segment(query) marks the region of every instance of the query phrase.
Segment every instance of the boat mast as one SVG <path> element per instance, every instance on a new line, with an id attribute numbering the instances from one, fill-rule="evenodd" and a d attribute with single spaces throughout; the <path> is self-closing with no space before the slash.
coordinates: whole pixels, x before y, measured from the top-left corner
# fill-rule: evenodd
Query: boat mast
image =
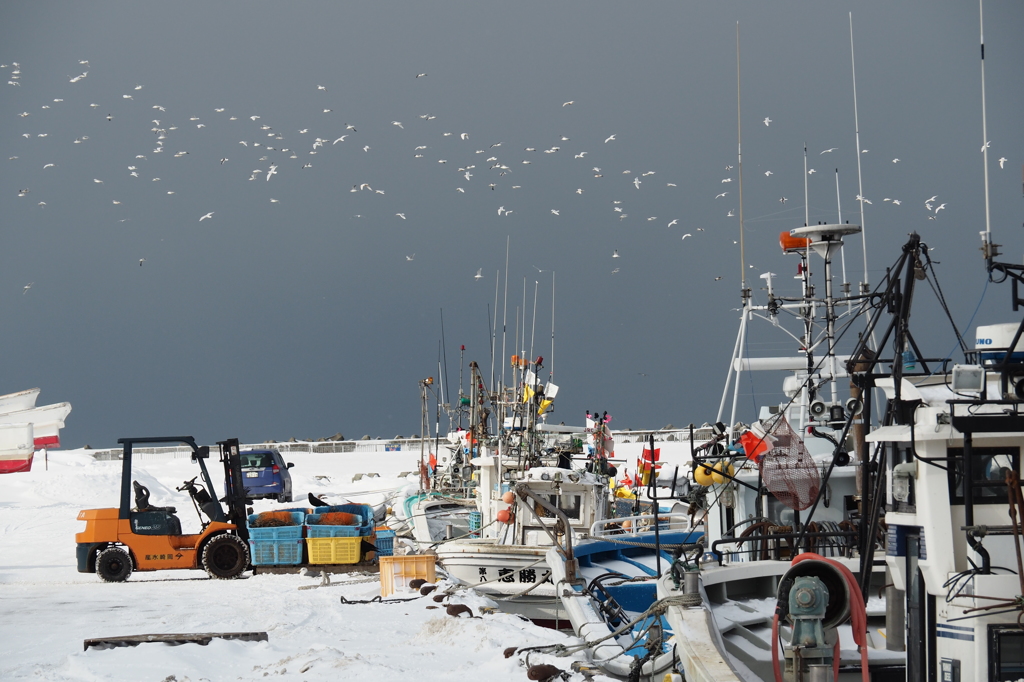
<path id="1" fill-rule="evenodd" d="M 737 156 L 739 211 L 739 231 L 741 286 L 741 305 L 742 313 L 741 326 L 731 364 L 736 366 L 730 368 L 735 371 L 733 395 L 730 418 L 727 432 L 731 441 L 736 420 L 736 415 L 739 385 L 742 361 L 737 366 L 736 361 L 743 358 L 747 320 L 752 314 L 750 307 L 750 291 L 747 286 L 745 256 L 743 198 L 742 149 L 741 101 L 741 63 L 739 21 L 736 25 L 737 85 Z"/>
<path id="2" fill-rule="evenodd" d="M 985 230 L 982 234 L 983 252 L 991 271 L 992 258 L 1000 254 L 991 242 L 988 164 L 988 149 L 986 99 L 985 81 L 984 41 L 983 18 L 983 0 L 979 0 L 979 7 L 981 70 L 982 124 L 983 137 L 981 150 L 983 155 L 985 203 Z"/>
<path id="3" fill-rule="evenodd" d="M 551 350 L 548 362 L 549 362 L 549 381 L 553 381 L 553 364 L 555 340 L 555 272 L 552 270 L 552 311 L 551 334 Z"/>
<path id="4" fill-rule="evenodd" d="M 859 124 L 857 100 L 852 15 L 852 10 L 849 14 L 851 50 L 851 64 L 853 84 L 853 93 L 855 128 L 855 136 L 858 179 L 858 193 L 860 208 L 860 221 L 862 241 L 863 265 L 863 280 L 860 285 L 860 293 L 865 296 L 869 291 L 869 287 L 866 244 L 866 234 L 864 218 L 864 198 L 862 178 L 861 150 L 859 138 Z M 844 264 L 844 286 L 846 280 Z M 840 216 L 839 224 L 843 223 Z M 837 184 L 838 182 L 838 169 L 837 171 Z"/>
<path id="5" fill-rule="evenodd" d="M 501 381 L 498 390 L 503 392 L 505 385 L 505 371 L 506 343 L 507 319 L 508 273 L 508 268 L 510 241 L 510 235 L 507 236 L 505 270 L 504 296 L 503 311 L 503 322 L 502 351 L 498 360 L 501 367 Z"/>

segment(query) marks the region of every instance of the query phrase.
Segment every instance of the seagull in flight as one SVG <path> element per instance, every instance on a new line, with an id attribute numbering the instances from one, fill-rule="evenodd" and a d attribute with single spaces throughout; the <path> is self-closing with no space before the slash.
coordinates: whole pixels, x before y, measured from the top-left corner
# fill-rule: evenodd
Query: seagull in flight
<path id="1" fill-rule="evenodd" d="M 211 219 L 214 214 L 214 212 L 209 212 L 201 217 L 198 222 L 201 222 L 206 219 Z"/>
<path id="2" fill-rule="evenodd" d="M 763 121 L 763 122 L 766 126 L 766 127 L 770 126 L 770 123 L 773 122 L 770 118 L 766 117 Z"/>
<path id="3" fill-rule="evenodd" d="M 831 148 L 820 152 L 820 155 L 827 153 L 830 153 L 837 150 L 839 148 Z"/>
<path id="4" fill-rule="evenodd" d="M 482 272 L 482 268 L 480 268 L 474 276 L 474 279 L 480 280 L 483 277 Z"/>
<path id="5" fill-rule="evenodd" d="M 556 209 L 551 209 L 551 213 L 554 215 L 558 216 L 560 214 L 560 210 Z"/>
<path id="6" fill-rule="evenodd" d="M 731 208 L 727 214 L 727 217 L 735 217 L 735 210 Z"/>
<path id="7" fill-rule="evenodd" d="M 567 101 L 562 104 L 562 108 L 563 107 L 575 104 L 574 103 L 574 101 Z"/>
<path id="8" fill-rule="evenodd" d="M 980 150 L 982 152 L 986 151 L 984 150 L 990 147 L 990 141 L 986 141 L 982 146 Z"/>
<path id="9" fill-rule="evenodd" d="M 29 289 L 33 286 L 34 282 L 28 284 L 23 287 L 23 295 L 27 293 Z"/>
<path id="10" fill-rule="evenodd" d="M 415 257 L 415 254 L 411 254 L 413 255 L 409 255 L 405 256 L 406 260 L 409 261 L 413 261 Z"/>
<path id="11" fill-rule="evenodd" d="M 404 128 L 403 124 L 399 121 L 392 121 L 392 125 L 394 125 L 400 128 L 404 129 Z"/>
<path id="12" fill-rule="evenodd" d="M 724 192 L 717 195 L 716 195 L 715 199 L 721 198 L 727 195 L 728 193 L 729 192 Z"/>
<path id="13" fill-rule="evenodd" d="M 615 274 L 619 272 L 620 270 L 620 268 L 615 268 L 611 273 L 611 274 Z"/>
<path id="14" fill-rule="evenodd" d="M 667 226 L 667 227 L 671 227 L 676 224 L 678 223 L 678 219 L 673 219 Z"/>
<path id="15" fill-rule="evenodd" d="M 620 256 L 617 250 L 618 249 L 614 250 L 613 249 L 613 253 L 612 258 L 619 258 Z"/>
<path id="16" fill-rule="evenodd" d="M 682 240 L 684 240 L 688 237 L 691 237 L 692 235 L 691 233 L 687 233 L 682 236 Z"/>
<path id="17" fill-rule="evenodd" d="M 405 214 L 400 212 L 395 214 L 396 216 L 401 218 L 401 219 L 405 220 L 407 219 L 405 215 Z"/>
<path id="18" fill-rule="evenodd" d="M 604 143 L 607 143 L 616 139 L 616 136 L 614 133 L 604 140 Z"/>
<path id="19" fill-rule="evenodd" d="M 146 260 L 146 258 L 140 258 L 139 261 L 139 266 L 141 267 Z"/>
<path id="20" fill-rule="evenodd" d="M 633 183 L 637 190 L 639 187 L 642 181 L 638 178 L 640 177 L 635 177 Z"/>
<path id="21" fill-rule="evenodd" d="M 765 172 L 765 176 L 768 177 L 770 177 L 773 173 L 773 172 L 769 170 Z"/>
<path id="22" fill-rule="evenodd" d="M 1004 157 L 1002 157 L 998 160 L 1000 168 L 1001 169 L 1003 169 L 1005 163 L 1008 159 Z"/>
<path id="23" fill-rule="evenodd" d="M 894 164 L 899 162 L 901 160 L 898 158 L 894 158 L 892 161 Z"/>
<path id="24" fill-rule="evenodd" d="M 317 89 L 327 92 L 327 88 L 325 86 L 321 85 L 317 85 Z"/>
<path id="25" fill-rule="evenodd" d="M 419 73 L 414 77 L 417 78 L 425 77 L 428 75 L 425 73 Z"/>
<path id="26" fill-rule="evenodd" d="M 813 174 L 817 172 L 815 169 L 811 168 L 808 172 L 808 176 L 809 175 Z"/>
<path id="27" fill-rule="evenodd" d="M 784 196 L 779 199 L 780 204 L 781 203 L 785 203 L 789 200 Z"/>

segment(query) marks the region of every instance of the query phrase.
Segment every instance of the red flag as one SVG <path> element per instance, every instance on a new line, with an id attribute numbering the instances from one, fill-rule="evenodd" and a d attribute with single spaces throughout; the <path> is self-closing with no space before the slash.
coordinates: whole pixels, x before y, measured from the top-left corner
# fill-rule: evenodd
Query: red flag
<path id="1" fill-rule="evenodd" d="M 743 448 L 747 458 L 756 462 L 771 448 L 771 442 L 768 436 L 761 437 L 749 430 L 740 435 L 739 441 Z"/>

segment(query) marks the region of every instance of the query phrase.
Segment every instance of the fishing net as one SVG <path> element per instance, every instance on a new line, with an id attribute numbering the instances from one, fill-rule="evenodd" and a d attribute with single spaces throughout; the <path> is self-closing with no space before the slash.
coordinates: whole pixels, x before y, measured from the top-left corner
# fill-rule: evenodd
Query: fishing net
<path id="1" fill-rule="evenodd" d="M 779 419 L 768 431 L 775 441 L 774 446 L 760 461 L 759 466 L 763 481 L 769 492 L 790 509 L 800 511 L 809 508 L 817 496 L 821 485 L 820 473 L 812 457 L 800 437 L 791 427 L 785 417 L 780 415 Z"/>

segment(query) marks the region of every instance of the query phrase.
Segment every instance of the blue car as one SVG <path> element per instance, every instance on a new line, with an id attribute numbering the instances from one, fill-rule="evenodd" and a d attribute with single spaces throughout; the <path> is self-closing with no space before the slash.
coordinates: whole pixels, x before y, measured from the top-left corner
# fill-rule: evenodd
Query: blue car
<path id="1" fill-rule="evenodd" d="M 243 476 L 243 486 L 247 489 L 248 495 L 251 499 L 266 498 L 274 498 L 281 502 L 292 502 L 292 481 L 288 470 L 294 466 L 292 463 L 285 463 L 282 456 L 277 450 L 271 449 L 264 450 L 252 450 L 240 452 L 241 468 Z"/>

